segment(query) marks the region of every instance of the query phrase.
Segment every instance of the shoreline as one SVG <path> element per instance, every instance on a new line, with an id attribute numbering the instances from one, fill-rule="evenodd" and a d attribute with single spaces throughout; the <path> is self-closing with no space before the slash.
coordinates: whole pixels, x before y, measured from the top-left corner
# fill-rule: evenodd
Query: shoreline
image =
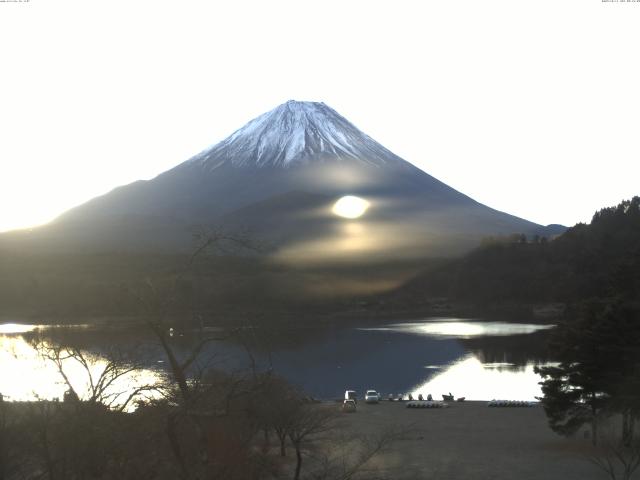
<path id="1" fill-rule="evenodd" d="M 345 433 L 365 438 L 393 427 L 406 427 L 406 434 L 372 461 L 371 467 L 379 469 L 383 476 L 396 480 L 429 479 L 466 480 L 471 479 L 518 480 L 586 480 L 602 478 L 601 473 L 584 458 L 591 450 L 590 440 L 581 437 L 565 438 L 554 434 L 548 426 L 543 408 L 539 404 L 529 408 L 519 407 L 489 408 L 484 401 L 452 402 L 448 408 L 412 409 L 396 402 L 382 402 L 378 404 L 359 404 L 354 414 L 343 413 L 339 416 L 338 425 Z"/>

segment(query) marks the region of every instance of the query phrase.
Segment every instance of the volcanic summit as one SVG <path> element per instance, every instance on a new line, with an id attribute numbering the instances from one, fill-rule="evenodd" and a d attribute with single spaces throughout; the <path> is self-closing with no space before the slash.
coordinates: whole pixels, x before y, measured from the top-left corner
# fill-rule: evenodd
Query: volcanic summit
<path id="1" fill-rule="evenodd" d="M 251 121 L 218 144 L 148 181 L 138 181 L 116 189 L 68 211 L 49 224 L 29 231 L 3 235 L 5 243 L 20 239 L 49 250 L 98 251 L 185 251 L 192 247 L 193 228 L 213 226 L 227 230 L 241 229 L 268 246 L 267 250 L 284 258 L 317 259 L 355 257 L 379 258 L 457 254 L 476 246 L 483 237 L 516 233 L 545 234 L 544 227 L 483 205 L 443 183 L 399 157 L 362 132 L 325 103 L 289 101 Z M 343 197 L 363 199 L 370 207 L 362 217 L 347 219 L 337 216 L 331 207 Z"/>

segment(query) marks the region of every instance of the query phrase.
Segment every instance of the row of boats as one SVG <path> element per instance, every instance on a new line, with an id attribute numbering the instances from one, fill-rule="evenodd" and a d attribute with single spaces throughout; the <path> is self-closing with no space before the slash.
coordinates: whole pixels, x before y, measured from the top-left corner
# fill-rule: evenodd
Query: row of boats
<path id="1" fill-rule="evenodd" d="M 488 407 L 532 407 L 536 405 L 536 402 L 523 401 L 515 400 L 495 400 L 495 399 L 488 402 Z"/>
<path id="2" fill-rule="evenodd" d="M 410 402 L 415 401 L 436 402 L 438 401 L 434 400 L 431 394 L 427 395 L 426 400 L 421 393 L 416 400 L 412 394 L 405 395 L 399 394 L 395 398 L 393 394 L 389 394 L 387 399 L 390 401 L 398 401 L 402 402 L 406 401 Z M 442 397 L 443 401 L 454 401 L 461 402 L 465 401 L 465 397 L 461 397 L 455 398 L 452 393 L 447 394 L 443 394 Z"/>
<path id="3" fill-rule="evenodd" d="M 456 397 L 450 393 L 442 395 L 442 401 L 434 400 L 430 393 L 425 399 L 421 393 L 416 400 L 412 394 L 396 394 L 398 395 L 389 394 L 387 400 L 393 402 L 406 402 L 407 408 L 443 408 L 448 406 L 447 402 L 465 402 L 465 397 Z M 514 400 L 498 400 L 494 399 L 488 402 L 488 407 L 531 407 L 536 406 L 537 402 Z M 365 403 L 377 403 L 382 399 L 382 395 L 374 390 L 367 390 L 365 396 Z M 354 408 L 357 401 L 357 393 L 353 390 L 346 390 L 344 403 L 353 403 Z"/>
<path id="4" fill-rule="evenodd" d="M 442 401 L 423 401 L 417 400 L 419 401 L 408 401 L 406 405 L 407 408 L 447 408 L 448 404 Z"/>
<path id="5" fill-rule="evenodd" d="M 489 407 L 532 407 L 537 404 L 534 402 L 511 400 L 492 400 L 486 405 Z M 446 408 L 450 405 L 443 401 L 408 401 L 406 405 L 409 408 Z"/>

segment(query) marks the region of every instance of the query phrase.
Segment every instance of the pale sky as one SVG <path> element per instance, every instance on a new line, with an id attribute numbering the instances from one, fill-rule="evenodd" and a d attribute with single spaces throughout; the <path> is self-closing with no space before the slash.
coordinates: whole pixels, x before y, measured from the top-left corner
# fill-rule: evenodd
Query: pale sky
<path id="1" fill-rule="evenodd" d="M 596 0 L 314 1 L 231 1 L 33 0 L 20 2 L 0 1 L 0 231 L 46 222 L 71 207 L 122 184 L 153 177 L 219 141 L 256 116 L 289 99 L 324 101 L 387 148 L 453 187 L 487 205 L 542 224 L 589 221 L 594 211 L 640 193 L 640 2 L 618 3 Z"/>

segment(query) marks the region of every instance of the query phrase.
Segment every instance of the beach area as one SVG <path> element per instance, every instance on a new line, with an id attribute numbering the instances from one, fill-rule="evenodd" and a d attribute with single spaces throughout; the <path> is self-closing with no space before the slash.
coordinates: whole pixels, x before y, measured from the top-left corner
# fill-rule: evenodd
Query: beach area
<path id="1" fill-rule="evenodd" d="M 606 479 L 606 475 L 597 469 L 588 459 L 592 441 L 584 437 L 583 430 L 574 438 L 567 439 L 556 434 L 548 427 L 544 411 L 540 405 L 529 407 L 488 407 L 485 401 L 450 402 L 448 408 L 419 409 L 407 408 L 404 403 L 383 401 L 377 404 L 358 403 L 357 412 L 341 414 L 337 422 L 340 429 L 355 437 L 366 438 L 392 428 L 405 431 L 389 447 L 371 459 L 367 466 L 373 478 L 404 479 L 487 480 L 575 480 Z"/>

